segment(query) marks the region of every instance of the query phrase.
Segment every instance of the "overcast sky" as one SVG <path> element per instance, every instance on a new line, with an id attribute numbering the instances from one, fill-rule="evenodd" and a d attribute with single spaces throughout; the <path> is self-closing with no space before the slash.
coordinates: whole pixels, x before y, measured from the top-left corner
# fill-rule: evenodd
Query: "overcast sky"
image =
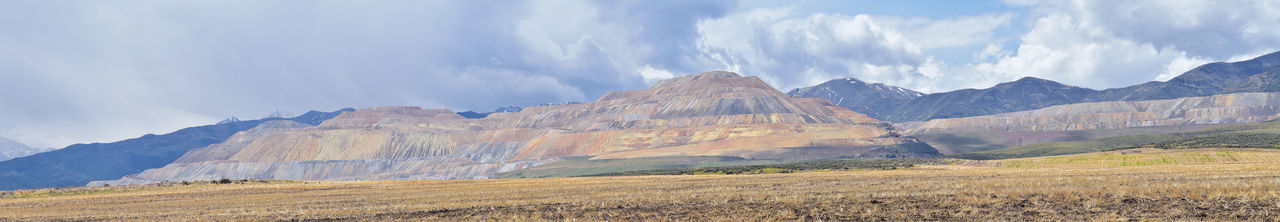
<path id="1" fill-rule="evenodd" d="M 836 78 L 852 77 L 930 92 L 987 87 L 1029 75 L 1096 89 L 1124 86 L 1154 80 L 1166 80 L 1196 66 L 1213 61 L 1236 61 L 1280 50 L 1280 1 L 1211 1 L 1193 0 L 1125 1 L 1093 0 L 1063 1 L 774 1 L 481 1 L 50 1 L 0 2 L 0 136 L 41 147 L 60 147 L 75 143 L 108 142 L 215 122 L 233 116 L 251 120 L 278 110 L 298 114 L 306 111 L 396 105 L 488 111 L 500 106 L 593 100 L 608 91 L 644 88 L 655 80 L 711 70 L 727 70 L 760 77 L 783 91 Z"/>

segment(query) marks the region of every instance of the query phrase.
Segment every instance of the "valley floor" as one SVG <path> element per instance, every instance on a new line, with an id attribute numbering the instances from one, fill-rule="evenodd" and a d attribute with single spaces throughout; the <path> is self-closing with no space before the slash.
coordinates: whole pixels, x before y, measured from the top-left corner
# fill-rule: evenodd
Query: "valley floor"
<path id="1" fill-rule="evenodd" d="M 1140 149 L 1085 154 L 990 161 L 958 161 L 951 165 L 924 166 L 899 170 L 817 172 L 780 174 L 651 176 L 429 181 L 286 182 L 282 183 L 202 184 L 167 187 L 113 188 L 108 192 L 86 192 L 82 194 L 10 196 L 0 200 L 0 220 L 176 220 L 199 219 L 236 220 L 385 220 L 408 219 L 478 220 L 551 220 L 574 219 L 597 220 L 944 220 L 1028 219 L 1045 220 L 1219 220 L 1280 219 L 1280 153 L 1275 150 L 1235 149 L 1166 150 Z"/>

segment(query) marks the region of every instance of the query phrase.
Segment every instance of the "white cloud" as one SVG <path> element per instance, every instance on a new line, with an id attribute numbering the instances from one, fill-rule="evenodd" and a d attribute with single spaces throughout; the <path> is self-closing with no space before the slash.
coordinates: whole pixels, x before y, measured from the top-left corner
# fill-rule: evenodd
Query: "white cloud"
<path id="1" fill-rule="evenodd" d="M 656 68 L 649 64 L 647 64 L 635 72 L 637 73 L 645 79 L 645 82 L 651 84 L 661 80 L 673 78 L 675 74 L 667 70 Z"/>
<path id="2" fill-rule="evenodd" d="M 1168 62 L 1183 54 L 1167 49 L 1161 50 L 1149 45 L 1121 39 L 1109 38 L 1104 30 L 1077 22 L 1073 17 L 1058 15 L 1050 15 L 1038 19 L 1030 32 L 1023 36 L 1015 55 L 1002 58 L 990 66 L 984 65 L 978 66 L 977 72 L 991 73 L 1000 78 L 1010 80 L 1023 76 L 1035 76 L 1076 85 L 1099 87 L 1118 87 L 1151 80 L 1156 72 L 1163 71 Z"/>
<path id="3" fill-rule="evenodd" d="M 1014 15 L 1010 14 L 986 15 L 939 20 L 885 16 L 828 14 L 793 15 L 790 8 L 771 9 L 765 8 L 734 13 L 721 18 L 702 20 L 697 24 L 699 36 L 697 46 L 701 53 L 692 59 L 706 66 L 740 72 L 746 75 L 757 75 L 782 90 L 815 84 L 831 79 L 851 76 L 867 81 L 888 83 L 927 91 L 950 85 L 933 81 L 943 77 L 949 68 L 945 63 L 932 58 L 927 50 L 945 48 L 964 47 L 991 41 L 995 28 L 1008 25 Z"/>
<path id="4" fill-rule="evenodd" d="M 888 16 L 876 16 L 878 22 L 884 26 L 900 30 L 913 42 L 918 43 L 922 49 L 931 49 L 968 46 L 976 44 L 983 44 L 995 41 L 993 30 L 999 27 L 1008 25 L 1017 16 L 1011 12 L 1006 14 L 970 16 L 935 20 L 920 18 L 900 18 Z"/>
<path id="5" fill-rule="evenodd" d="M 1011 80 L 1020 76 L 1035 76 L 1093 88 L 1121 87 L 1153 80 L 1167 80 L 1195 67 L 1213 61 L 1235 60 L 1244 55 L 1249 58 L 1273 51 L 1280 45 L 1280 32 L 1250 27 L 1280 27 L 1280 14 L 1272 13 L 1280 9 L 1277 4 L 1243 1 L 1021 1 L 1012 3 L 1031 7 L 1037 14 L 1030 30 L 1022 36 L 1018 47 L 1013 55 L 983 52 L 979 58 L 999 55 L 999 61 L 972 65 L 977 72 L 991 73 L 1004 79 Z"/>
<path id="6" fill-rule="evenodd" d="M 1280 31 L 1273 27 L 1280 26 L 1280 14 L 1274 13 L 1280 9 L 1280 3 L 1273 1 L 1228 0 L 1224 1 L 1173 0 L 1161 1 L 1111 1 L 1094 0 L 1090 1 L 1074 1 L 1066 11 L 1086 23 L 1095 24 L 1114 33 L 1117 37 L 1151 44 L 1158 48 L 1171 48 L 1194 55 L 1220 59 L 1241 54 L 1241 49 L 1266 48 L 1274 49 L 1280 42 Z"/>
<path id="7" fill-rule="evenodd" d="M 750 75 L 758 75 L 781 89 L 811 85 L 830 79 L 850 76 L 873 82 L 883 82 L 929 92 L 935 92 L 963 88 L 981 88 L 1029 75 L 1096 89 L 1126 86 L 1153 80 L 1166 80 L 1207 62 L 1244 60 L 1280 49 L 1280 20 L 1280 3 L 1263 1 L 1121 1 L 1081 0 L 1077 1 L 1009 1 L 1012 5 L 1026 6 L 1027 11 L 938 19 L 864 15 L 821 14 L 797 15 L 790 8 L 742 10 L 724 17 L 699 21 L 698 55 L 690 59 L 705 66 L 728 69 Z M 1018 18 L 1025 19 L 1026 31 L 1012 36 L 997 36 L 997 29 L 1008 26 Z M 939 53 L 957 53 L 971 53 L 970 61 L 943 60 L 935 56 Z"/>
<path id="8" fill-rule="evenodd" d="M 1003 47 L 997 44 L 989 44 L 975 57 L 977 61 L 978 60 L 995 59 L 1006 57 L 1011 53 L 1003 49 Z"/>
<path id="9" fill-rule="evenodd" d="M 1025 11 L 942 18 L 927 18 L 838 13 L 800 14 L 790 8 L 736 8 L 731 1 L 625 1 L 532 0 L 492 2 L 475 1 L 325 2 L 97 2 L 55 3 L 44 1 L 13 2 L 0 9 L 0 103 L 0 126 L 0 135 L 38 146 L 59 146 L 74 142 L 105 142 L 208 123 L 230 116 L 253 117 L 276 110 L 295 112 L 381 105 L 413 105 L 481 110 L 501 106 L 591 99 L 607 91 L 641 88 L 658 79 L 711 70 L 727 70 L 760 77 L 781 90 L 812 85 L 834 78 L 852 77 L 930 92 L 991 85 L 1030 75 L 1098 89 L 1171 78 L 1206 61 L 1242 61 L 1280 48 L 1280 1 L 1009 1 Z M 1024 33 L 1007 34 L 1026 25 Z"/>
<path id="10" fill-rule="evenodd" d="M 1216 61 L 1213 61 L 1196 57 L 1194 58 L 1189 58 L 1184 54 L 1176 58 L 1167 65 L 1166 69 L 1154 78 L 1153 81 L 1167 81 L 1199 66 Z"/>
<path id="11" fill-rule="evenodd" d="M 102 2 L 16 2 L 0 7 L 0 74 L 0 115 L 18 118 L 0 118 L 0 135 L 36 146 L 59 147 L 78 142 L 109 142 L 152 133 L 166 133 L 180 128 L 212 123 L 232 115 L 251 119 L 276 110 L 300 113 L 312 109 L 330 111 L 345 107 L 403 105 L 485 111 L 502 106 L 590 100 L 605 92 L 645 87 L 644 67 L 686 71 L 680 57 L 693 49 L 694 23 L 700 19 L 720 16 L 734 6 L 734 2 L 529 0 L 525 1 L 454 1 L 307 2 L 297 1 L 169 2 L 132 1 Z"/>

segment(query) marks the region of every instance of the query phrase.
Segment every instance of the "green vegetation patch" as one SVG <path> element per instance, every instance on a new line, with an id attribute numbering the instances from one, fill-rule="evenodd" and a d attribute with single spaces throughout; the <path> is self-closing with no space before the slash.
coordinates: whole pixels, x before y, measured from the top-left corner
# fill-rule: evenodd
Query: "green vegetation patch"
<path id="1" fill-rule="evenodd" d="M 1071 142 L 1079 142 L 1113 137 L 1176 133 L 1207 129 L 1216 125 L 1190 125 L 1184 126 L 1144 127 L 1117 129 L 1103 129 L 1068 131 L 1020 132 L 993 131 L 956 133 L 928 134 L 916 136 L 944 154 L 954 155 L 955 154 L 974 153 L 1020 146 L 1028 146 L 1040 144 Z"/>
<path id="2" fill-rule="evenodd" d="M 1208 135 L 1196 136 L 1191 138 L 1160 142 L 1147 145 L 1143 147 L 1171 149 L 1202 148 L 1280 148 L 1280 133 L 1270 132 L 1261 132 L 1250 130 L 1252 131 L 1227 133 L 1212 135 Z"/>
<path id="3" fill-rule="evenodd" d="M 749 165 L 781 163 L 784 161 L 774 160 L 750 160 L 737 157 L 701 156 L 661 157 L 618 159 L 591 160 L 589 156 L 581 156 L 577 157 L 570 157 L 563 160 L 534 167 L 516 170 L 499 174 L 497 178 L 534 178 L 557 177 L 570 177 L 643 170 L 678 169 L 710 167 Z"/>
<path id="4" fill-rule="evenodd" d="M 901 158 L 897 159 L 854 159 L 824 160 L 784 163 L 770 164 L 696 168 L 680 169 L 645 170 L 596 174 L 587 176 L 628 176 L 651 175 L 719 175 L 742 174 L 760 174 L 783 173 L 832 170 L 886 170 L 907 168 L 922 165 L 940 165 L 951 164 L 954 160 L 931 158 Z"/>

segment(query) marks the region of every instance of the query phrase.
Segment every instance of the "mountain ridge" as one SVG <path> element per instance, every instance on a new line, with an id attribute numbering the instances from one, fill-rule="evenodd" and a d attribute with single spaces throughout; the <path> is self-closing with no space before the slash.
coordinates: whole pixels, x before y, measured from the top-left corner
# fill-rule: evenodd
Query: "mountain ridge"
<path id="1" fill-rule="evenodd" d="M 645 89 L 609 92 L 594 102 L 528 107 L 519 112 L 495 113 L 480 119 L 468 119 L 449 110 L 412 107 L 373 107 L 342 114 L 317 126 L 262 135 L 248 142 L 232 140 L 215 146 L 241 146 L 235 154 L 194 158 L 182 157 L 182 161 L 102 184 L 120 184 L 227 178 L 326 180 L 443 179 L 488 178 L 499 173 L 559 161 L 566 157 L 589 156 L 593 159 L 613 159 L 694 156 L 728 156 L 749 159 L 875 158 L 940 155 L 936 150 L 912 138 L 897 137 L 890 125 L 819 99 L 789 97 L 755 77 L 745 77 L 729 72 L 706 72 L 660 81 Z"/>
<path id="2" fill-rule="evenodd" d="M 1097 90 L 1063 84 L 1050 80 L 1033 77 L 1024 77 L 1014 81 L 1002 83 L 983 89 L 964 89 L 928 94 L 913 98 L 901 99 L 874 99 L 867 105 L 842 103 L 840 105 L 882 120 L 892 122 L 920 121 L 944 118 L 958 118 L 1030 110 L 1056 105 L 1089 102 L 1153 100 L 1203 96 L 1231 93 L 1256 92 L 1280 92 L 1280 52 L 1272 53 L 1240 62 L 1218 62 L 1202 65 L 1167 81 L 1153 81 L 1120 88 Z M 819 85 L 791 90 L 789 95 L 796 97 L 839 98 L 880 93 L 864 91 L 876 89 L 861 89 L 837 86 L 843 82 L 832 80 Z M 817 89 L 847 89 L 843 91 L 822 91 Z"/>
<path id="3" fill-rule="evenodd" d="M 317 124 L 341 113 L 354 110 L 347 108 L 332 112 L 311 111 L 292 118 L 270 118 L 254 120 L 229 121 L 219 124 L 191 127 L 160 135 L 149 134 L 136 138 L 108 143 L 74 144 L 61 149 L 0 162 L 0 190 L 6 190 L 69 186 L 79 186 L 95 180 L 115 179 L 147 169 L 162 166 L 174 161 L 189 150 L 223 142 L 233 134 L 256 127 L 262 123 L 274 120 L 290 120 L 306 124 Z"/>
<path id="4" fill-rule="evenodd" d="M 900 123 L 907 135 L 993 131 L 1008 132 L 1069 131 L 1086 130 L 1216 124 L 1252 123 L 1269 121 L 1280 117 L 1280 93 L 1235 93 L 1209 96 L 1156 100 L 1091 102 L 1057 105 L 1031 110 L 971 117 L 934 119 L 929 121 Z"/>

